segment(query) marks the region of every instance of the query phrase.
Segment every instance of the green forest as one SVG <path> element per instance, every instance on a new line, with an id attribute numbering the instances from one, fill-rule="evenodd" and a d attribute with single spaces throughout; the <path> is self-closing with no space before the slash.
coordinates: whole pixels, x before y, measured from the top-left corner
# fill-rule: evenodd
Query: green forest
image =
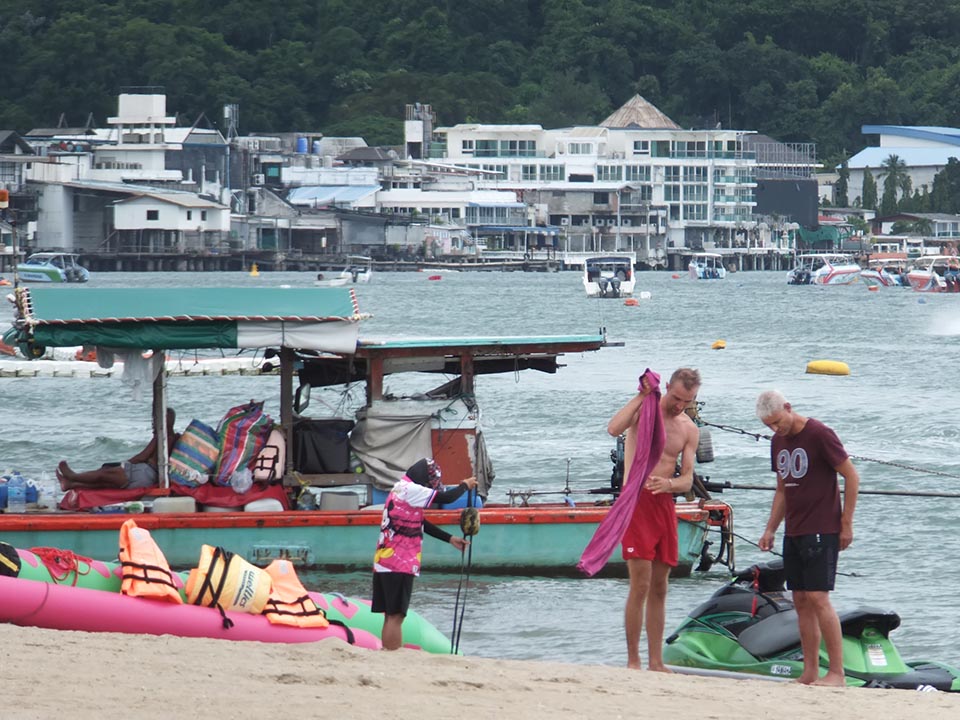
<path id="1" fill-rule="evenodd" d="M 161 86 L 167 91 L 169 111 L 186 124 L 222 125 L 222 105 L 240 104 L 240 133 L 307 131 L 364 137 L 370 144 L 400 144 L 404 105 L 416 101 L 432 104 L 442 126 L 467 121 L 495 123 L 538 123 L 546 127 L 596 123 L 638 92 L 684 127 L 724 127 L 759 131 L 782 141 L 817 143 L 819 158 L 827 164 L 841 161 L 864 146 L 862 124 L 960 125 L 960 0 L 458 0 L 217 0 L 7 0 L 0 4 L 0 128 L 21 131 L 58 124 L 83 125 L 91 113 L 97 126 L 116 113 L 116 97 L 124 86 Z"/>

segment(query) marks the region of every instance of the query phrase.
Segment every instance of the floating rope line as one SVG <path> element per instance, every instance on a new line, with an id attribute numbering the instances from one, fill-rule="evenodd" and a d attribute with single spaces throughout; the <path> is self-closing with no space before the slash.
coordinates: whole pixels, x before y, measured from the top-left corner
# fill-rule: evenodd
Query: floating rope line
<path id="1" fill-rule="evenodd" d="M 902 463 L 874 458 L 853 454 L 849 454 L 849 458 L 885 465 L 915 472 L 950 478 L 960 479 L 960 474 L 953 473 L 914 466 Z M 726 425 L 712 423 L 699 419 L 699 423 L 706 426 L 751 437 L 759 442 L 762 439 L 771 440 L 772 436 L 760 433 L 751 432 L 744 429 Z"/>

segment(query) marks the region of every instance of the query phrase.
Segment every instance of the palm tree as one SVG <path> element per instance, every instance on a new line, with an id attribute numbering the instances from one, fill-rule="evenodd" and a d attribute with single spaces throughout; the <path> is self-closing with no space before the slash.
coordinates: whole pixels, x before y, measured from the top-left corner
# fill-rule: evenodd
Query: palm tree
<path id="1" fill-rule="evenodd" d="M 912 180 L 907 168 L 907 164 L 897 154 L 892 154 L 882 162 L 879 175 L 884 177 L 883 214 L 892 214 L 896 212 L 897 198 L 909 197 L 912 192 Z"/>

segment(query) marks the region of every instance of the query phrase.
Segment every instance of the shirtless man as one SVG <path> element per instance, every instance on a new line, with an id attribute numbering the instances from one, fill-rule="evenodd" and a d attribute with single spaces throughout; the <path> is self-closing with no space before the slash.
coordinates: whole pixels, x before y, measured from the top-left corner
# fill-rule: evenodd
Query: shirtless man
<path id="1" fill-rule="evenodd" d="M 62 490 L 83 489 L 147 488 L 155 486 L 158 480 L 157 459 L 157 445 L 155 435 L 143 450 L 123 463 L 105 464 L 94 470 L 79 472 L 72 470 L 64 460 L 59 463 L 56 472 Z M 179 436 L 173 429 L 176 414 L 172 408 L 167 408 L 167 452 L 171 451 Z"/>
<path id="2" fill-rule="evenodd" d="M 663 662 L 662 650 L 669 571 L 678 563 L 677 525 L 673 495 L 688 492 L 693 482 L 693 471 L 700 430 L 684 411 L 695 401 L 701 382 L 699 371 L 682 367 L 673 373 L 660 400 L 660 407 L 666 434 L 666 443 L 660 460 L 646 481 L 631 522 L 622 540 L 622 552 L 628 568 L 630 585 L 625 610 L 625 627 L 629 668 L 640 669 L 639 641 L 645 618 L 648 644 L 649 670 L 669 672 Z M 636 452 L 638 412 L 644 400 L 653 390 L 644 377 L 641 391 L 617 412 L 608 424 L 608 432 L 615 437 L 625 433 L 624 468 L 627 475 Z M 679 459 L 681 469 L 679 476 L 674 477 Z"/>

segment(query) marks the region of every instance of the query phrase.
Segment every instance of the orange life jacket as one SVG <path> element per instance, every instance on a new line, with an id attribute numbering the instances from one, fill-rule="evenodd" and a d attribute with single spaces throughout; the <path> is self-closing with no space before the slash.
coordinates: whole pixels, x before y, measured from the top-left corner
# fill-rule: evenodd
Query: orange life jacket
<path id="1" fill-rule="evenodd" d="M 165 557 L 147 530 L 137 526 L 133 519 L 129 519 L 121 525 L 119 542 L 120 546 L 119 557 L 122 568 L 121 593 L 131 596 L 146 597 L 179 604 L 183 602 L 178 587 L 174 583 L 173 576 Z"/>
<path id="2" fill-rule="evenodd" d="M 263 612 L 271 623 L 303 627 L 328 627 L 329 623 L 323 610 L 317 606 L 299 580 L 293 565 L 289 560 L 275 559 L 266 569 L 272 580 L 270 595 Z"/>

